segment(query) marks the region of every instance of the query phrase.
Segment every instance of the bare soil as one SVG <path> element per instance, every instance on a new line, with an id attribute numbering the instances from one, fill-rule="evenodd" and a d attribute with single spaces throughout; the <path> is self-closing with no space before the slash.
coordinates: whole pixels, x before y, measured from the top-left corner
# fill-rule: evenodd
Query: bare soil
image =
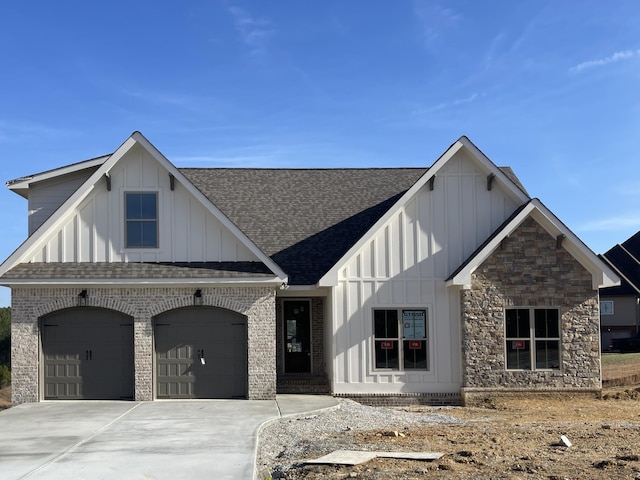
<path id="1" fill-rule="evenodd" d="M 412 412 L 437 412 L 454 417 L 464 422 L 426 426 L 413 426 L 396 433 L 379 430 L 374 425 L 370 431 L 346 432 L 354 449 L 385 451 L 427 451 L 445 453 L 442 458 L 433 462 L 387 459 L 378 459 L 356 466 L 299 465 L 288 472 L 286 478 L 335 480 L 349 478 L 374 479 L 550 479 L 640 479 L 640 384 L 625 385 L 640 378 L 640 362 L 628 365 L 611 365 L 602 367 L 605 384 L 624 384 L 620 386 L 604 388 L 601 397 L 581 395 L 511 396 L 497 398 L 480 407 L 412 407 L 403 409 Z M 570 447 L 563 445 L 560 438 L 564 435 L 572 443 Z"/>
<path id="2" fill-rule="evenodd" d="M 395 435 L 374 429 L 362 432 L 351 432 L 355 449 L 359 445 L 367 449 L 390 451 L 427 451 L 444 453 L 442 459 L 432 462 L 386 459 L 376 459 L 358 466 L 301 466 L 289 472 L 287 478 L 328 479 L 360 478 L 365 479 L 425 479 L 446 478 L 469 479 L 522 479 L 526 478 L 561 479 L 640 479 L 640 387 L 606 389 L 601 399 L 582 395 L 563 395 L 539 397 L 508 397 L 496 399 L 479 408 L 459 407 L 441 407 L 437 411 L 465 421 L 465 423 L 409 427 Z M 435 407 L 411 407 L 407 411 L 433 411 Z M 567 448 L 561 442 L 563 434 L 573 445 Z"/>
<path id="3" fill-rule="evenodd" d="M 2 410 L 11 407 L 11 388 L 9 385 L 8 387 L 2 388 L 0 390 L 0 410 Z"/>

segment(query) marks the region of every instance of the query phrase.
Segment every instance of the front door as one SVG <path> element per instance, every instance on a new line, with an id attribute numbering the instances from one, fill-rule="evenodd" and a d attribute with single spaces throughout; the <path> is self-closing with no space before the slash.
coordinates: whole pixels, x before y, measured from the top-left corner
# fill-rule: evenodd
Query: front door
<path id="1" fill-rule="evenodd" d="M 283 307 L 284 318 L 285 368 L 285 373 L 311 373 L 311 331 L 310 324 L 311 320 L 309 300 L 283 300 Z"/>

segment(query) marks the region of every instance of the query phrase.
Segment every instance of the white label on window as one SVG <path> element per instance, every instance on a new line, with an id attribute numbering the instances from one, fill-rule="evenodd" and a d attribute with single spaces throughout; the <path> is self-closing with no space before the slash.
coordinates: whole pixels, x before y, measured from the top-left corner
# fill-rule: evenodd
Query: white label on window
<path id="1" fill-rule="evenodd" d="M 426 316 L 424 310 L 417 310 L 413 311 L 403 311 L 403 337 L 406 339 L 422 339 L 426 337 Z"/>

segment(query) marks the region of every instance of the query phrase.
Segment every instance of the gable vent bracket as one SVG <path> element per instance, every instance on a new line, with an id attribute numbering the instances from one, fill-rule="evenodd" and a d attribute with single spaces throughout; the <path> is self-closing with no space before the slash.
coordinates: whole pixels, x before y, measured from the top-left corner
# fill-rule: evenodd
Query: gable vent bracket
<path id="1" fill-rule="evenodd" d="M 492 190 L 492 186 L 494 178 L 495 178 L 495 174 L 492 173 L 487 176 L 487 190 L 490 191 Z"/>
<path id="2" fill-rule="evenodd" d="M 560 250 L 559 249 L 562 247 L 563 240 L 567 237 L 563 234 L 561 234 L 556 237 L 556 249 Z"/>
<path id="3" fill-rule="evenodd" d="M 170 190 L 173 191 L 174 191 L 175 187 L 175 178 L 173 174 L 169 173 Z"/>
<path id="4" fill-rule="evenodd" d="M 109 173 L 107 172 L 105 175 L 107 191 L 111 191 L 111 177 Z"/>
<path id="5" fill-rule="evenodd" d="M 430 191 L 433 191 L 434 189 L 435 179 L 436 175 L 433 175 L 429 180 L 429 187 Z"/>

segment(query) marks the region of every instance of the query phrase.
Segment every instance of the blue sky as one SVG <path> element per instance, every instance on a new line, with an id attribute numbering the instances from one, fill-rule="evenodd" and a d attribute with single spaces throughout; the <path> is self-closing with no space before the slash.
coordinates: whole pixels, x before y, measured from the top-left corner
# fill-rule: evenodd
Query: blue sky
<path id="1" fill-rule="evenodd" d="M 385 0 L 259 1 L 208 0 L 136 2 L 25 1 L 4 3 L 0 21 L 0 180 L 4 181 L 113 152 L 134 130 L 139 130 L 177 166 L 321 167 L 428 166 L 461 135 L 467 135 L 495 164 L 512 166 L 531 195 L 539 198 L 596 253 L 602 253 L 640 230 L 640 181 L 636 141 L 640 132 L 640 1 L 389 1 Z M 5 258 L 27 237 L 27 202 L 4 187 L 0 189 L 0 257 Z M 0 288 L 0 306 L 9 305 L 9 288 Z"/>

